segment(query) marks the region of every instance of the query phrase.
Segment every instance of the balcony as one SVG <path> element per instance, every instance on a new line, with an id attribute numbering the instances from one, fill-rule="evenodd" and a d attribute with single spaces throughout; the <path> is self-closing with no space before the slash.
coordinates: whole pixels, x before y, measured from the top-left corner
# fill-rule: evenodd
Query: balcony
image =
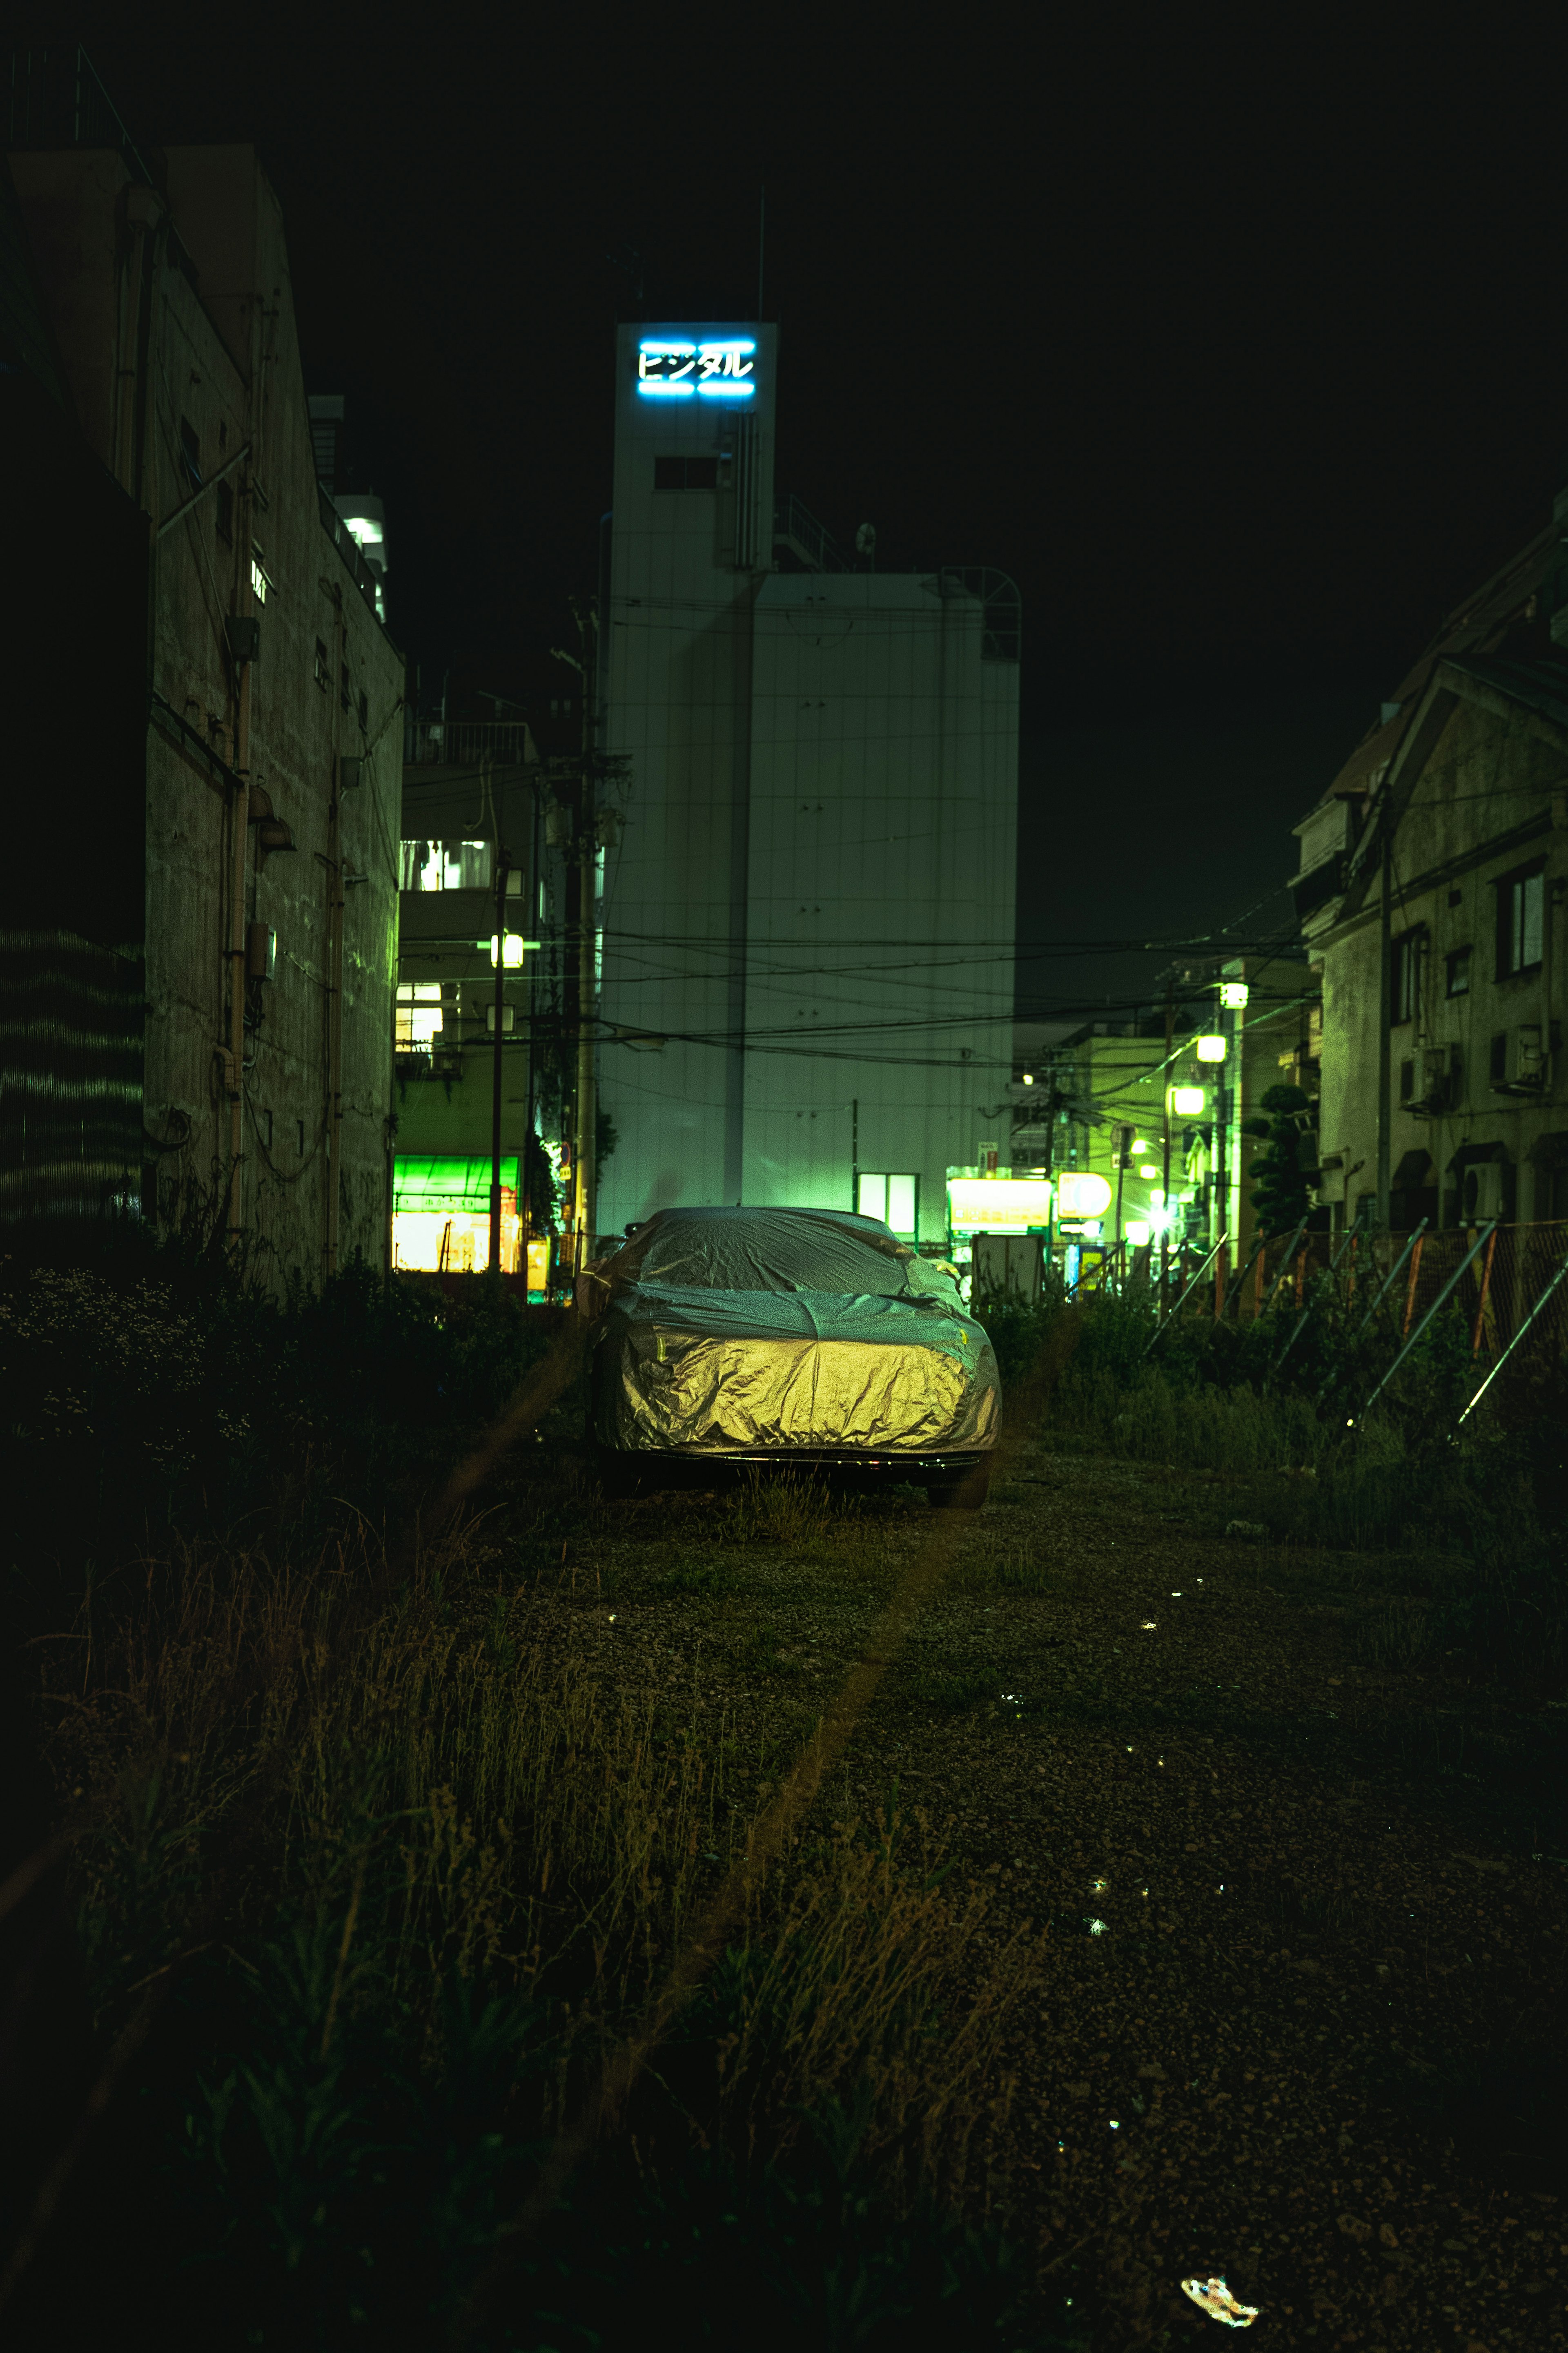
<path id="1" fill-rule="evenodd" d="M 405 767 L 478 766 L 487 760 L 495 765 L 517 766 L 537 765 L 538 756 L 527 723 L 521 721 L 477 723 L 421 719 L 409 715 L 405 722 Z"/>

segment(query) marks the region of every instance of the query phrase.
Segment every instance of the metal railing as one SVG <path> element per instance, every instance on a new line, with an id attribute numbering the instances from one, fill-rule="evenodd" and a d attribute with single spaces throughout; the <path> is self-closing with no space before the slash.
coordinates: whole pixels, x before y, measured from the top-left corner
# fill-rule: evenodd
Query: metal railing
<path id="1" fill-rule="evenodd" d="M 136 179 L 143 185 L 157 185 L 161 177 L 129 132 L 80 43 L 15 47 L 10 54 L 6 145 L 21 148 L 102 148 L 119 151 Z"/>
<path id="2" fill-rule="evenodd" d="M 976 598 L 983 606 L 982 660 L 1016 662 L 1021 659 L 1021 596 L 1016 585 L 1008 575 L 992 567 L 942 566 L 940 575 L 943 595 L 956 593 Z"/>
<path id="3" fill-rule="evenodd" d="M 1152 1297 L 1161 1313 L 1161 1335 L 1180 1317 L 1185 1326 L 1263 1317 L 1285 1335 L 1271 1382 L 1305 1326 L 1327 1312 L 1340 1315 L 1344 1345 L 1352 1352 L 1382 1344 L 1390 1351 L 1382 1377 L 1368 1398 L 1348 1396 L 1345 1408 L 1366 1409 L 1432 1321 L 1459 1317 L 1479 1385 L 1468 1413 L 1507 1366 L 1510 1381 L 1536 1377 L 1568 1354 L 1568 1221 L 1493 1222 L 1435 1230 L 1424 1221 L 1412 1230 L 1359 1229 L 1340 1236 L 1296 1231 L 1250 1245 L 1238 1266 L 1228 1264 L 1228 1249 L 1202 1257 L 1191 1247 L 1170 1251 L 1162 1279 L 1158 1247 L 1111 1249 L 1084 1290 Z M 1348 1357 L 1331 1370 L 1315 1393 L 1318 1405 L 1342 1390 Z"/>
<path id="4" fill-rule="evenodd" d="M 375 575 L 363 555 L 357 543 L 327 491 L 318 483 L 319 508 L 322 526 L 335 544 L 373 613 L 377 612 Z"/>
<path id="5" fill-rule="evenodd" d="M 524 722 L 486 722 L 477 723 L 421 719 L 409 715 L 405 722 L 405 765 L 409 766 L 475 765 L 487 757 L 500 765 L 527 765 L 533 757 L 528 726 Z"/>
<path id="6" fill-rule="evenodd" d="M 796 497 L 790 493 L 775 501 L 773 518 L 773 542 L 788 543 L 808 568 L 820 571 L 847 573 L 855 568 L 812 512 Z"/>

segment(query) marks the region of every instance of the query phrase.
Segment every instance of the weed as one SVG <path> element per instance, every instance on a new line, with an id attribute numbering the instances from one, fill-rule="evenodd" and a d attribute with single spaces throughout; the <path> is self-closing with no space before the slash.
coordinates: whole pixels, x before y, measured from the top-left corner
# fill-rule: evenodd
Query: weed
<path id="1" fill-rule="evenodd" d="M 997 1586 L 1006 1590 L 1027 1593 L 1044 1593 L 1058 1581 L 1057 1573 L 1024 1548 L 1005 1553 L 992 1564 L 991 1576 Z"/>
<path id="2" fill-rule="evenodd" d="M 736 1566 L 730 1560 L 694 1557 L 679 1560 L 661 1575 L 658 1581 L 659 1590 L 671 1595 L 695 1595 L 711 1597 L 733 1593 L 742 1588 L 743 1580 Z"/>
<path id="3" fill-rule="evenodd" d="M 1356 1648 L 1358 1656 L 1371 1667 L 1398 1672 L 1415 1665 L 1436 1646 L 1430 1610 L 1422 1602 L 1402 1597 L 1389 1601 L 1363 1618 L 1357 1629 Z"/>
<path id="4" fill-rule="evenodd" d="M 975 1671 L 955 1671 L 929 1668 L 917 1670 L 909 1681 L 910 1694 L 919 1703 L 942 1714 L 960 1715 L 998 1699 L 997 1677 Z"/>
<path id="5" fill-rule="evenodd" d="M 793 1546 L 821 1537 L 827 1530 L 836 1503 L 824 1482 L 809 1474 L 787 1470 L 774 1471 L 760 1468 L 746 1472 L 741 1486 L 723 1499 L 719 1517 L 719 1540 L 739 1545 L 763 1543 Z"/>

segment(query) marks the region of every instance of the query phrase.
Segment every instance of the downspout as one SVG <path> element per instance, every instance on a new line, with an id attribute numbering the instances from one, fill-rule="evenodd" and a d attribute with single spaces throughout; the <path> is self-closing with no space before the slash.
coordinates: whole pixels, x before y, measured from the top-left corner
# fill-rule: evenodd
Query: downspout
<path id="1" fill-rule="evenodd" d="M 1391 1211 L 1392 1081 L 1392 833 L 1386 831 L 1381 847 L 1378 1006 L 1377 1127 L 1376 1176 L 1378 1224 L 1384 1231 L 1389 1229 Z"/>
<path id="2" fill-rule="evenodd" d="M 329 892 L 326 993 L 327 1055 L 325 1117 L 326 1150 L 323 1257 L 323 1279 L 329 1279 L 338 1271 L 341 1233 L 342 1076 L 342 978 L 344 894 L 340 832 L 341 752 L 342 680 L 347 664 L 347 625 L 341 584 L 335 584 L 337 678 L 330 682 L 333 698 L 326 863 Z"/>
<path id="3" fill-rule="evenodd" d="M 229 968 L 229 1032 L 226 1073 L 229 1107 L 229 1186 L 227 1235 L 231 1253 L 238 1255 L 243 1229 L 242 1184 L 247 852 L 249 828 L 249 760 L 251 662 L 243 657 L 236 660 L 237 678 L 234 765 L 238 781 L 233 792 L 230 933 L 227 958 Z M 242 617 L 249 613 L 248 565 L 244 569 L 238 602 Z"/>

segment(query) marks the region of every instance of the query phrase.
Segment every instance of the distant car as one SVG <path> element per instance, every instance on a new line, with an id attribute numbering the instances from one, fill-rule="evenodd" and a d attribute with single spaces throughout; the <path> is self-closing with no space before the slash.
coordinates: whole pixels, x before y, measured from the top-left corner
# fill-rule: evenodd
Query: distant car
<path id="1" fill-rule="evenodd" d="M 920 1256 L 876 1219 L 827 1209 L 666 1208 L 630 1230 L 622 1247 L 590 1265 L 579 1283 L 579 1303 L 595 1324 L 588 1376 L 591 1435 L 605 1482 L 624 1492 L 683 1466 L 771 1464 L 924 1485 L 932 1504 L 977 1507 L 984 1501 L 1001 1421 L 997 1366 L 986 1332 L 964 1312 L 953 1270 Z"/>

